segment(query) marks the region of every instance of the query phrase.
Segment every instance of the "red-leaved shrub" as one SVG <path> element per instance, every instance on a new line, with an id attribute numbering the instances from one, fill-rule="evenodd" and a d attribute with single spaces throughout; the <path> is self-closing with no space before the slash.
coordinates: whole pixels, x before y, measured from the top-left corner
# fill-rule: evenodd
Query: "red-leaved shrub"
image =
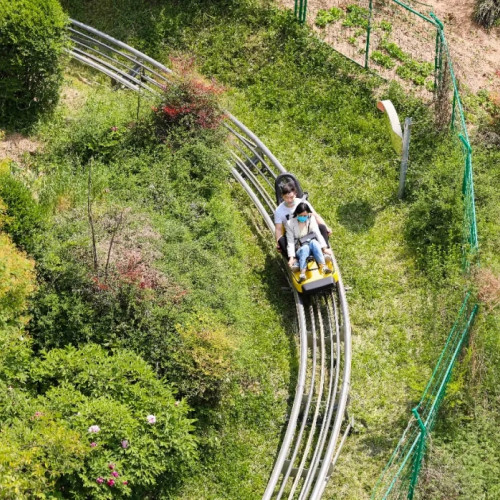
<path id="1" fill-rule="evenodd" d="M 199 79 L 183 76 L 165 85 L 161 103 L 157 106 L 152 107 L 156 135 L 164 141 L 172 129 L 178 127 L 191 131 L 206 129 L 216 129 L 225 116 L 218 103 L 218 96 L 222 93 L 223 89 L 214 83 L 208 83 Z"/>

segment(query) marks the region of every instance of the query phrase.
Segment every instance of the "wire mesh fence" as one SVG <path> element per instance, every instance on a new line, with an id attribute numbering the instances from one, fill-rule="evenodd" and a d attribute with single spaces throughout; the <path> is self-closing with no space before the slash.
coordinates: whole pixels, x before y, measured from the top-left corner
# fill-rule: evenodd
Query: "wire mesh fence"
<path id="1" fill-rule="evenodd" d="M 464 163 L 462 189 L 464 204 L 464 214 L 463 233 L 464 249 L 463 268 L 468 271 L 472 262 L 477 258 L 478 248 L 478 241 L 476 217 L 474 194 L 474 188 L 472 162 L 472 148 L 470 144 L 464 113 L 459 91 L 459 85 L 454 71 L 453 64 L 442 25 L 438 33 L 438 47 L 440 64 L 438 70 L 438 76 L 439 88 L 446 92 L 449 87 L 451 94 L 451 128 L 456 138 L 460 143 Z"/>
<path id="2" fill-rule="evenodd" d="M 457 172 L 463 172 L 462 190 L 464 211 L 463 224 L 463 269 L 468 272 L 472 264 L 478 261 L 478 241 L 473 183 L 472 152 L 459 91 L 459 87 L 442 23 L 435 15 L 429 5 L 412 0 L 331 0 L 329 9 L 319 10 L 315 20 L 316 26 L 323 31 L 324 40 L 346 57 L 366 68 L 371 68 L 385 78 L 399 81 L 423 98 L 433 101 L 437 126 L 449 126 L 463 157 L 463 165 L 457 165 Z M 434 424 L 456 361 L 465 342 L 478 309 L 469 291 L 465 298 L 426 388 L 418 405 L 413 409 L 407 426 L 396 448 L 372 493 L 371 499 L 413 499 L 428 438 Z"/>
<path id="3" fill-rule="evenodd" d="M 370 38 L 368 48 L 367 66 L 375 70 L 385 78 L 398 81 L 411 88 L 423 97 L 430 98 L 435 88 L 436 48 L 436 35 L 437 23 L 430 17 L 419 12 L 414 8 L 420 4 L 416 2 L 410 2 L 406 5 L 396 1 L 379 1 L 372 2 L 370 29 Z"/>
<path id="4" fill-rule="evenodd" d="M 329 3 L 330 8 L 319 10 L 315 20 L 316 26 L 322 30 L 325 41 L 331 45 L 340 53 L 362 66 L 367 67 L 367 51 L 369 47 L 371 0 L 358 0 L 354 1 L 334 0 Z"/>
<path id="5" fill-rule="evenodd" d="M 412 88 L 424 97 L 431 98 L 436 87 L 435 74 L 437 62 L 437 38 L 438 22 L 428 15 L 420 13 L 417 8 L 426 4 L 410 0 L 405 4 L 397 0 L 334 0 L 328 2 L 329 8 L 318 10 L 314 23 L 321 30 L 325 41 L 333 46 L 336 50 L 363 67 L 375 69 L 383 78 L 399 81 Z"/>
<path id="6" fill-rule="evenodd" d="M 479 306 L 472 301 L 470 291 L 466 296 L 430 379 L 418 405 L 413 409 L 411 418 L 395 450 L 372 492 L 371 499 L 389 499 L 393 500 L 405 498 L 412 499 L 414 495 L 429 434 L 433 428 L 439 408 L 446 392 L 446 388 L 452 373 L 453 367 L 466 340 Z"/>

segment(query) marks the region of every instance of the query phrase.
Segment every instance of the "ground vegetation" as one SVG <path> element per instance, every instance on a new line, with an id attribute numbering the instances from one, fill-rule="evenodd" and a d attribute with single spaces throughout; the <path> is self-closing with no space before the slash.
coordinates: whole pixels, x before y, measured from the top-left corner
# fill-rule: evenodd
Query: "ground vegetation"
<path id="1" fill-rule="evenodd" d="M 37 131 L 45 149 L 9 166 L 11 182 L 32 194 L 20 207 L 5 205 L 7 240 L 30 272 L 30 259 L 12 246 L 12 239 L 36 261 L 37 279 L 20 297 L 28 297 L 29 324 L 12 334 L 26 336 L 28 344 L 11 342 L 17 369 L 6 378 L 3 414 L 25 423 L 1 428 L 10 438 L 1 442 L 23 470 L 25 445 L 58 433 L 77 438 L 62 442 L 52 477 L 60 491 L 108 495 L 114 476 L 101 472 L 107 456 L 117 474 L 127 471 L 132 479 L 119 490 L 124 496 L 147 490 L 182 498 L 259 498 L 267 482 L 286 415 L 287 396 L 292 393 L 295 357 L 291 297 L 280 288 L 285 285 L 271 241 L 263 238 L 244 194 L 228 182 L 227 157 L 216 108 L 202 119 L 186 92 L 190 85 L 169 90 L 182 101 L 143 104 L 137 116 L 137 97 L 107 89 L 106 81 L 74 66 L 66 83 L 83 95 L 80 107 L 62 104 L 55 119 Z M 431 108 L 396 84 L 389 85 L 341 57 L 270 2 L 251 1 L 181 2 L 80 2 L 64 0 L 68 14 L 133 45 L 168 64 L 180 60 L 226 88 L 221 102 L 258 134 L 289 170 L 299 175 L 314 204 L 334 230 L 333 245 L 347 284 L 354 336 L 351 411 L 359 424 L 348 440 L 327 494 L 338 498 L 366 499 L 405 426 L 411 406 L 417 402 L 432 370 L 467 287 L 461 268 L 461 149 L 447 132 L 436 130 Z M 457 369 L 435 431 L 431 453 L 421 484 L 423 497 L 486 498 L 498 475 L 498 309 L 494 287 L 500 268 L 496 251 L 499 245 L 497 151 L 492 143 L 498 121 L 478 121 L 474 160 L 482 264 L 492 275 L 477 277 L 478 297 L 489 304 L 479 317 L 469 345 Z M 187 437 L 172 450 L 163 450 L 158 468 L 149 470 L 150 486 L 142 484 L 122 454 L 132 453 L 132 437 L 119 438 L 117 428 L 124 406 L 137 421 L 124 420 L 133 439 L 150 439 L 160 415 L 179 415 L 179 426 L 164 429 Z M 399 162 L 388 141 L 384 121 L 374 105 L 379 98 L 391 98 L 400 114 L 414 118 L 409 176 L 404 202 L 396 198 Z M 117 388 L 128 382 L 127 364 L 142 373 L 138 390 L 151 384 L 165 392 L 165 406 L 142 415 L 126 398 L 85 366 L 89 355 L 105 370 L 117 371 Z M 51 439 L 46 448 L 38 447 L 36 461 L 55 462 Z M 38 401 L 43 416 L 20 412 L 31 401 Z M 18 488 L 28 488 L 29 478 L 19 474 L 8 480 Z M 98 425 L 104 440 L 87 442 L 91 426 Z M 90 415 L 103 415 L 103 423 L 91 422 Z M 73 420 L 52 415 L 80 413 Z M 44 487 L 45 473 L 32 480 Z M 27 427 L 36 439 L 20 432 Z M 124 439 L 131 447 L 119 449 Z"/>

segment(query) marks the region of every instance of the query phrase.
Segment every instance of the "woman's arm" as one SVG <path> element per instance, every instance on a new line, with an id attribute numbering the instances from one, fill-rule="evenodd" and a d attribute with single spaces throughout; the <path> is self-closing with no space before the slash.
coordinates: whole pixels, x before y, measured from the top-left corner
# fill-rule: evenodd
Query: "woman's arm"
<path id="1" fill-rule="evenodd" d="M 310 218 L 310 224 L 309 228 L 311 232 L 314 232 L 319 243 L 322 249 L 323 248 L 327 248 L 327 245 L 324 239 L 319 230 L 318 224 L 314 216 L 313 216 L 311 217 Z"/>
<path id="2" fill-rule="evenodd" d="M 295 219 L 291 219 L 291 220 L 287 222 L 286 229 L 287 247 L 287 251 L 289 258 L 294 258 L 295 256 L 295 230 L 296 224 L 294 224 Z"/>

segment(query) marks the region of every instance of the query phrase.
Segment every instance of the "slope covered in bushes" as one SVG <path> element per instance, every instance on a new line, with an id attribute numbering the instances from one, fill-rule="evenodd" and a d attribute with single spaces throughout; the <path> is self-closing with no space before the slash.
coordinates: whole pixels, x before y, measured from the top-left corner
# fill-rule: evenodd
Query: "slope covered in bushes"
<path id="1" fill-rule="evenodd" d="M 289 342 L 284 333 L 283 319 L 272 304 L 274 291 L 269 298 L 254 264 L 263 258 L 249 229 L 245 230 L 231 198 L 224 142 L 216 96 L 201 79 L 182 81 L 166 90 L 162 103 L 143 102 L 138 112 L 136 95 L 99 88 L 93 89 L 68 75 L 67 91 L 81 96 L 79 110 L 62 103 L 55 119 L 38 129 L 44 150 L 19 163 L 4 163 L 0 186 L 4 230 L 36 261 L 37 290 L 22 275 L 8 286 L 4 309 L 18 307 L 30 323 L 5 332 L 6 360 L 23 361 L 4 384 L 3 419 L 2 489 L 27 495 L 51 492 L 67 496 L 104 498 L 171 494 L 227 444 L 219 435 L 237 433 L 243 424 L 246 436 L 233 451 L 247 459 L 250 446 L 262 464 L 258 478 L 246 471 L 250 492 L 257 482 L 264 483 L 286 408 Z M 172 111 L 182 105 L 172 94 L 190 103 L 172 119 Z M 260 412 L 273 415 L 277 425 L 269 427 Z M 26 339 L 24 347 L 14 345 L 20 335 Z M 252 365 L 255 358 L 262 359 L 263 366 Z"/>
<path id="2" fill-rule="evenodd" d="M 286 412 L 286 397 L 293 384 L 294 342 L 284 334 L 290 321 L 291 297 L 282 292 L 277 256 L 251 229 L 257 216 L 242 193 L 229 184 L 223 138 L 216 129 L 207 128 L 195 136 L 178 127 L 167 132 L 171 140 L 159 145 L 151 140 L 155 126 L 141 126 L 136 114 L 137 98 L 100 89 L 90 91 L 82 110 L 62 109 L 59 118 L 41 131 L 47 145 L 45 151 L 12 172 L 38 197 L 37 209 L 46 215 L 24 231 L 37 262 L 39 285 L 31 304 L 31 330 L 36 356 L 42 365 L 51 358 L 42 350 L 54 348 L 54 360 L 74 356 L 74 347 L 96 342 L 110 352 L 125 348 L 141 355 L 183 402 L 191 407 L 199 461 L 179 471 L 179 483 L 165 485 L 161 471 L 151 492 L 175 487 L 178 498 L 260 498 L 273 462 Z M 334 229 L 334 248 L 347 283 L 354 333 L 351 411 L 359 425 L 348 441 L 328 491 L 337 498 L 366 499 L 406 423 L 410 406 L 419 399 L 463 296 L 459 244 L 461 232 L 459 150 L 446 134 L 435 131 L 431 110 L 399 89 L 357 69 L 296 24 L 292 16 L 273 9 L 270 2 L 220 0 L 213 2 L 86 2 L 63 1 L 70 15 L 133 45 L 170 65 L 168 56 L 185 60 L 191 57 L 206 76 L 215 77 L 228 88 L 224 104 L 262 137 L 286 168 L 300 176 L 314 204 Z M 422 481 L 424 495 L 479 497 L 498 474 L 498 441 L 493 438 L 498 405 L 498 313 L 481 316 L 470 347 L 454 380 L 434 438 L 435 452 Z M 476 145 L 476 183 L 483 262 L 498 274 L 500 264 L 495 253 L 499 240 L 494 168 L 496 151 Z M 391 98 L 401 115 L 415 118 L 406 201 L 396 200 L 398 162 L 387 141 L 384 121 L 374 106 L 378 98 Z M 68 461 L 89 452 L 86 447 L 67 450 Z M 89 80 L 94 78 L 76 66 L 73 71 Z M 81 92 L 89 92 L 73 78 L 71 84 Z M 176 113 L 167 112 L 168 122 L 180 119 Z M 88 206 L 95 229 L 93 246 Z M 64 381 L 52 380 L 57 393 Z M 32 389 L 47 397 L 39 384 Z"/>

